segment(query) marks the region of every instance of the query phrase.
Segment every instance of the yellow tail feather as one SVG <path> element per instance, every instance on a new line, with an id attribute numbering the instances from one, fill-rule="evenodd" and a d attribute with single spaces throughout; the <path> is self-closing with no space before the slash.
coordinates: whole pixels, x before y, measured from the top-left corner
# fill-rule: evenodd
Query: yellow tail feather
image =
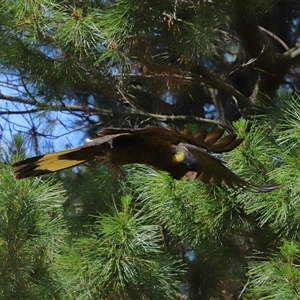
<path id="1" fill-rule="evenodd" d="M 80 160 L 60 159 L 59 157 L 66 154 L 74 152 L 74 149 L 70 150 L 69 150 L 52 153 L 44 155 L 42 158 L 37 161 L 36 160 L 35 166 L 36 164 L 35 170 L 48 170 L 52 172 L 72 167 L 85 162 L 85 160 Z"/>
<path id="2" fill-rule="evenodd" d="M 13 164 L 13 167 L 17 168 L 15 172 L 17 180 L 18 179 L 37 176 L 57 171 L 76 166 L 85 162 L 89 159 L 86 158 L 82 159 L 83 157 L 82 155 L 76 156 L 81 149 L 74 149 L 66 150 L 48 154 L 30 158 L 24 160 Z"/>

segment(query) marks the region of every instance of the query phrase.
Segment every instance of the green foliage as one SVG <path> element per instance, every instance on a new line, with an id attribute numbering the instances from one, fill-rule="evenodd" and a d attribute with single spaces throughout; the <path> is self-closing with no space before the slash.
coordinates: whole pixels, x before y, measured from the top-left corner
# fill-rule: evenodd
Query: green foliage
<path id="1" fill-rule="evenodd" d="M 181 262 L 163 252 L 163 243 L 160 226 L 152 223 L 152 218 L 144 214 L 144 209 L 135 209 L 132 205 L 132 197 L 128 195 L 121 198 L 120 208 L 114 201 L 110 213 L 95 216 L 95 223 L 88 227 L 90 234 L 85 237 L 73 240 L 71 247 L 67 245 L 63 246 L 62 251 L 57 260 L 60 278 L 67 295 L 67 299 L 105 299 L 109 298 L 118 299 L 173 299 L 179 287 L 179 278 L 183 271 Z"/>
<path id="2" fill-rule="evenodd" d="M 284 147 L 285 151 L 289 156 L 293 156 L 293 152 L 296 155 L 299 146 L 300 136 L 299 130 L 295 130 L 300 128 L 300 119 L 299 100 L 299 96 L 290 98 L 290 101 L 285 101 L 285 107 L 283 111 L 282 121 L 277 124 L 277 138 L 279 143 Z M 297 162 L 296 158 L 294 162 Z"/>
<path id="3" fill-rule="evenodd" d="M 2 166 L 0 170 L 0 252 L 1 259 L 0 266 L 0 295 L 2 299 L 58 299 L 59 295 L 57 291 L 59 284 L 54 275 L 49 269 L 52 264 L 54 253 L 58 250 L 57 245 L 63 240 L 65 233 L 61 207 L 65 195 L 61 185 L 50 181 L 42 182 L 38 179 L 32 180 L 25 180 L 16 182 L 13 176 L 11 168 Z"/>
<path id="4" fill-rule="evenodd" d="M 128 168 L 127 180 L 130 185 L 130 189 L 135 191 L 138 203 L 146 209 L 159 220 L 159 223 L 163 225 L 178 242 L 187 243 L 192 246 L 199 245 L 204 237 L 208 235 L 212 238 L 217 233 L 216 229 L 220 223 L 225 213 L 226 208 L 222 202 L 218 201 L 211 201 L 214 191 L 212 188 L 209 194 L 202 184 L 196 181 L 173 181 L 167 173 L 160 174 L 147 167 L 137 165 L 133 168 Z"/>
<path id="5" fill-rule="evenodd" d="M 248 265 L 247 255 L 251 254 L 253 250 L 262 251 L 274 251 L 280 242 L 280 238 L 299 240 L 299 175 L 299 168 L 298 157 L 300 156 L 296 128 L 299 128 L 299 117 L 300 108 L 296 101 L 287 106 L 286 111 L 274 127 L 271 119 L 258 117 L 256 121 L 249 122 L 242 120 L 235 124 L 236 131 L 246 139 L 237 149 L 223 156 L 227 166 L 247 180 L 256 183 L 266 184 L 278 181 L 282 186 L 279 190 L 269 193 L 254 193 L 250 190 L 238 191 L 230 189 L 215 189 L 204 185 L 196 181 L 173 181 L 165 174 L 157 173 L 151 169 L 140 166 L 128 168 L 127 182 L 130 188 L 134 190 L 138 205 L 145 207 L 166 230 L 169 243 L 180 243 L 193 248 L 197 259 L 203 259 L 202 270 L 207 278 L 222 278 L 222 272 L 213 272 L 204 262 L 209 258 L 209 264 L 219 266 L 220 270 L 230 266 L 235 256 L 236 266 L 236 272 L 227 272 L 226 278 L 239 278 L 237 282 L 242 286 L 243 274 L 242 268 Z M 283 147 L 282 138 L 285 145 L 293 145 L 290 149 Z M 208 283 L 204 288 L 209 288 Z M 216 289 L 215 285 L 212 290 Z"/>
<path id="6" fill-rule="evenodd" d="M 244 147 L 239 147 L 235 153 L 232 163 L 236 166 L 239 159 L 243 159 L 240 166 L 248 165 L 247 169 L 253 168 L 257 176 L 251 181 L 260 182 L 258 181 L 267 182 L 269 181 L 282 183 L 282 187 L 276 192 L 265 194 L 259 194 L 254 197 L 251 193 L 246 193 L 241 196 L 239 201 L 243 205 L 243 209 L 249 214 L 256 213 L 259 227 L 269 224 L 273 231 L 285 238 L 298 236 L 299 222 L 299 177 L 295 175 L 298 174 L 300 167 L 298 159 L 300 154 L 297 146 L 299 135 L 297 137 L 297 129 L 300 124 L 297 116 L 300 111 L 299 105 L 295 101 L 285 103 L 286 109 L 281 119 L 279 119 L 275 127 L 272 126 L 273 120 L 253 124 L 246 137 Z M 239 125 L 238 130 L 242 130 Z M 250 178 L 249 174 L 244 174 Z M 228 164 L 231 163 L 229 158 Z"/>
<path id="7" fill-rule="evenodd" d="M 177 295 L 189 295 L 190 299 L 199 297 L 199 290 L 209 298 L 232 297 L 237 299 L 244 286 L 243 295 L 245 299 L 298 299 L 299 230 L 299 158 L 298 135 L 300 108 L 295 97 L 295 102 L 283 103 L 285 109 L 275 123 L 264 115 L 250 121 L 241 120 L 234 124 L 236 130 L 245 140 L 237 149 L 222 156 L 228 167 L 249 181 L 262 184 L 277 182 L 283 184 L 279 190 L 268 193 L 258 193 L 245 189 L 214 188 L 198 181 L 174 180 L 167 174 L 145 166 L 137 165 L 124 166 L 118 177 L 103 166 L 78 168 L 77 172 L 67 171 L 59 174 L 68 192 L 68 199 L 63 206 L 61 202 L 64 198 L 61 188 L 52 181 L 26 180 L 14 182 L 10 169 L 2 167 L 0 196 L 2 200 L 1 273 L 2 297 L 23 294 L 33 299 L 40 295 L 46 299 L 53 296 L 65 299 L 176 299 Z M 22 140 L 16 135 L 15 142 L 18 156 L 24 152 Z M 59 213 L 62 206 L 69 230 L 67 236 Z M 192 286 L 198 286 L 198 290 L 192 290 Z"/>
<path id="8" fill-rule="evenodd" d="M 253 288 L 254 298 L 268 300 L 293 299 L 300 299 L 300 284 L 299 286 L 300 271 L 299 264 L 300 252 L 299 243 L 292 241 L 284 241 L 282 245 L 278 248 L 278 252 L 274 253 L 271 257 L 262 259 L 261 254 L 255 257 L 255 261 L 250 264 L 250 269 L 249 274 Z"/>
<path id="9" fill-rule="evenodd" d="M 236 131 L 246 139 L 237 149 L 222 156 L 228 167 L 250 182 L 265 184 L 279 181 L 283 185 L 279 190 L 269 193 L 254 193 L 249 190 L 219 189 L 208 186 L 196 181 L 175 181 L 163 172 L 158 172 L 149 167 L 138 165 L 125 166 L 120 177 L 111 177 L 102 169 L 89 172 L 85 171 L 80 175 L 76 190 L 71 184 L 71 189 L 80 208 L 78 215 L 70 213 L 69 225 L 82 223 L 73 238 L 62 245 L 62 250 L 56 261 L 60 279 L 68 298 L 89 299 L 113 297 L 123 299 L 135 299 L 137 296 L 142 299 L 174 299 L 174 295 L 178 292 L 180 275 L 185 272 L 188 284 L 187 289 L 191 299 L 199 297 L 196 291 L 192 292 L 191 286 L 197 285 L 203 293 L 215 298 L 229 296 L 237 298 L 245 283 L 247 288 L 243 292 L 245 299 L 254 299 L 263 295 L 266 299 L 279 299 L 285 295 L 288 300 L 293 291 L 297 294 L 289 284 L 274 298 L 271 293 L 266 294 L 276 282 L 280 283 L 287 276 L 291 276 L 291 282 L 297 282 L 298 273 L 294 270 L 296 258 L 286 276 L 281 269 L 276 276 L 272 276 L 278 268 L 273 264 L 290 252 L 281 250 L 281 255 L 277 250 L 281 243 L 281 238 L 290 239 L 296 244 L 299 238 L 298 177 L 298 165 L 295 159 L 299 150 L 295 146 L 289 151 L 282 146 L 281 139 L 284 134 L 282 127 L 291 132 L 290 121 L 297 128 L 297 120 L 288 115 L 296 116 L 300 108 L 295 103 L 291 112 L 288 107 L 276 124 L 264 116 L 252 122 L 241 120 L 235 124 Z M 283 144 L 288 145 L 297 141 L 297 137 L 288 135 Z M 263 262 L 260 256 L 253 256 L 255 252 L 264 253 Z M 273 271 L 265 271 L 266 266 L 273 266 Z M 263 280 L 267 276 L 275 280 Z M 181 293 L 186 293 L 184 286 Z M 178 257 L 183 258 L 180 264 Z M 248 267 L 249 273 L 245 273 Z"/>
<path id="10" fill-rule="evenodd" d="M 63 88 L 67 84 L 84 83 L 87 79 L 87 72 L 97 72 L 100 68 L 104 81 L 112 66 L 117 68 L 121 75 L 126 71 L 132 72 L 135 61 L 133 57 L 126 54 L 130 51 L 135 52 L 144 50 L 148 60 L 153 50 L 161 57 L 162 51 L 154 50 L 170 47 L 170 52 L 165 58 L 177 53 L 184 60 L 190 60 L 197 61 L 201 55 L 211 56 L 216 53 L 215 42 L 217 34 L 216 28 L 220 28 L 224 14 L 213 13 L 214 9 L 192 6 L 193 18 L 187 22 L 177 16 L 177 11 L 185 10 L 186 3 L 179 3 L 174 5 L 174 1 L 152 1 L 150 5 L 146 5 L 142 2 L 130 0 L 90 2 L 70 4 L 66 2 L 46 1 L 32 1 L 22 0 L 18 1 L 2 0 L 1 4 L 3 12 L 1 16 L 5 25 L 9 30 L 0 31 L 1 39 L 0 45 L 10 50 L 0 52 L 1 63 L 8 67 L 17 69 L 21 66 L 33 83 L 37 84 L 42 80 L 45 90 L 54 86 Z M 151 45 L 154 40 L 157 46 Z M 170 41 L 165 36 L 170 36 Z"/>
<path id="11" fill-rule="evenodd" d="M 122 191 L 122 187 L 118 181 L 116 175 L 109 171 L 108 166 L 98 166 L 97 168 L 93 167 L 87 168 L 80 168 L 76 174 L 71 170 L 66 171 L 60 175 L 59 179 L 63 180 L 65 188 L 68 192 L 68 198 L 64 205 L 65 211 L 65 216 L 70 231 L 74 234 L 80 234 L 85 231 L 84 226 L 95 223 L 95 216 L 98 214 L 104 214 L 110 211 L 111 200 L 116 201 L 123 195 Z"/>
<path id="12" fill-rule="evenodd" d="M 291 64 L 296 66 L 298 49 L 282 55 L 275 48 L 293 44 L 293 37 L 298 31 L 295 25 L 288 30 L 282 24 L 294 23 L 295 16 L 280 23 L 273 31 L 270 11 L 279 2 L 274 0 L 228 1 L 139 1 L 135 0 L 91 1 L 0 0 L 1 7 L 0 54 L 1 69 L 5 70 L 2 85 L 10 87 L 16 94 L 1 95 L 10 101 L 14 109 L 23 105 L 29 126 L 25 127 L 26 139 L 16 134 L 12 148 L 18 159 L 24 155 L 32 137 L 34 149 L 38 154 L 39 137 L 48 134 L 51 126 L 63 121 L 56 117 L 50 117 L 49 111 L 69 111 L 76 127 L 83 128 L 84 124 L 106 126 L 142 123 L 155 117 L 129 101 L 140 96 L 130 86 L 137 80 L 148 106 L 159 108 L 166 98 L 174 103 L 165 110 L 154 110 L 158 120 L 174 121 L 180 115 L 180 124 L 194 121 L 194 108 L 210 103 L 220 105 L 219 112 L 235 110 L 229 99 L 234 98 L 240 111 L 249 108 L 248 95 L 268 91 L 263 102 L 273 104 L 258 111 L 263 115 L 254 117 L 249 121 L 241 120 L 234 125 L 237 133 L 246 140 L 235 150 L 220 157 L 232 170 L 253 183 L 266 184 L 277 182 L 283 185 L 273 193 L 255 193 L 249 190 L 219 189 L 194 181 L 175 181 L 166 174 L 144 166 L 125 166 L 121 175 L 116 177 L 104 166 L 76 168 L 58 175 L 66 190 L 52 179 L 15 181 L 9 167 L 3 165 L 0 170 L 0 299 L 180 299 L 299 299 L 299 235 L 300 213 L 299 140 L 300 116 L 299 97 L 280 90 L 275 99 L 275 92 L 290 65 L 284 63 L 289 55 L 295 55 Z M 297 11 L 297 6 L 287 6 L 282 2 L 285 14 Z M 118 87 L 121 81 L 124 85 L 124 97 Z M 9 106 L 1 115 L 5 117 L 11 113 Z M 251 29 L 252 24 L 262 25 L 259 30 Z M 276 81 L 270 93 L 268 86 L 272 81 Z M 230 122 L 220 115 L 223 125 Z M 188 124 L 193 131 L 199 124 Z M 288 76 L 295 78 L 292 69 Z M 236 34 L 239 28 L 245 34 Z M 253 79 L 253 85 L 244 84 Z"/>
<path id="13" fill-rule="evenodd" d="M 61 207 L 62 189 L 51 181 L 25 180 L 15 182 L 9 168 L 2 168 L 0 196 L 2 200 L 1 244 L 3 297 L 21 293 L 34 299 L 39 295 L 45 299 L 52 297 L 61 297 L 65 299 L 170 299 L 189 294 L 190 299 L 196 299 L 201 294 L 215 299 L 238 298 L 242 289 L 243 299 L 298 299 L 299 230 L 299 153 L 297 129 L 300 125 L 298 118 L 300 108 L 296 100 L 282 106 L 286 108 L 276 123 L 264 116 L 251 121 L 241 120 L 234 125 L 239 135 L 245 138 L 244 142 L 235 150 L 221 157 L 232 170 L 251 182 L 263 184 L 278 182 L 282 184 L 279 190 L 268 193 L 258 193 L 245 189 L 214 188 L 198 181 L 174 180 L 167 174 L 145 166 L 137 165 L 124 166 L 121 173 L 116 176 L 103 166 L 78 168 L 77 172 L 67 171 L 60 174 L 69 196 L 64 205 L 64 215 L 70 231 L 66 234 L 62 220 L 58 217 Z M 22 140 L 16 135 L 17 155 L 23 154 Z"/>

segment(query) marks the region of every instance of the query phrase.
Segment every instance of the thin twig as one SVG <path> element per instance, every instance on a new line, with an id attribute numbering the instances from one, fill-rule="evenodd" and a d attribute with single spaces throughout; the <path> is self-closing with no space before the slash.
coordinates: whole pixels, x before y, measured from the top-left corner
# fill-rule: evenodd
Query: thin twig
<path id="1" fill-rule="evenodd" d="M 241 299 L 242 296 L 250 282 L 250 281 L 249 277 L 248 279 L 242 290 L 239 295 L 237 299 Z"/>
<path id="2" fill-rule="evenodd" d="M 289 48 L 285 42 L 272 32 L 268 30 L 261 26 L 258 26 L 260 30 L 261 30 L 266 33 L 272 38 L 278 42 L 278 43 L 282 45 L 282 46 L 287 52 L 289 49 Z"/>

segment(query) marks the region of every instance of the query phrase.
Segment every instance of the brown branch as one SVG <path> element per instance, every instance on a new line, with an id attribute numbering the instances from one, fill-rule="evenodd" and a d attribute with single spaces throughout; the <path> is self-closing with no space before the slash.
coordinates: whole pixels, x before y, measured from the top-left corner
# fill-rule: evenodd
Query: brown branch
<path id="1" fill-rule="evenodd" d="M 4 100 L 35 106 L 37 111 L 63 111 L 76 112 L 95 113 L 103 115 L 112 115 L 112 112 L 109 110 L 101 109 L 93 107 L 89 107 L 76 105 L 50 105 L 46 103 L 39 102 L 35 100 L 29 100 L 24 98 L 5 95 L 1 93 L 0 92 L 0 97 Z M 14 111 L 7 111 L 5 112 L 0 112 L 2 115 L 5 114 L 13 114 L 16 112 Z"/>
<path id="2" fill-rule="evenodd" d="M 35 113 L 41 111 L 49 111 L 74 112 L 82 112 L 91 114 L 95 114 L 109 116 L 113 116 L 115 112 L 108 110 L 92 107 L 88 107 L 76 105 L 49 105 L 32 100 L 4 95 L 0 93 L 0 98 L 13 102 L 22 103 L 28 105 L 33 105 L 37 107 L 36 109 L 19 111 L 12 111 L 8 110 L 4 111 L 0 111 L 0 115 L 24 114 L 31 113 Z M 227 128 L 227 126 L 216 121 L 204 118 L 194 116 L 182 115 L 163 115 L 143 112 L 139 111 L 134 113 L 124 112 L 117 112 L 121 115 L 126 117 L 145 118 L 145 117 L 153 119 L 160 122 L 170 122 L 179 121 L 194 122 L 207 123 Z"/>
<path id="3" fill-rule="evenodd" d="M 289 57 L 294 63 L 296 61 L 299 60 L 300 54 L 300 43 L 297 43 L 295 46 L 284 53 L 283 52 L 283 56 Z"/>
<path id="4" fill-rule="evenodd" d="M 281 44 L 284 49 L 288 51 L 289 49 L 289 48 L 285 42 L 272 32 L 268 30 L 261 26 L 258 26 L 259 29 L 267 34 L 272 38 L 278 42 L 280 44 Z"/>
<path id="5" fill-rule="evenodd" d="M 15 111 L 9 111 L 11 110 L 4 111 L 0 111 L 0 115 L 20 115 L 25 114 L 36 113 L 40 111 L 37 109 L 31 109 L 33 110 L 29 110 Z"/>
<path id="6" fill-rule="evenodd" d="M 125 94 L 120 87 L 117 87 L 117 90 L 124 100 L 123 101 L 123 102 L 128 104 L 134 109 L 142 112 L 148 115 L 148 112 L 146 111 L 141 107 L 132 102 L 130 98 L 128 96 L 127 98 Z"/>
<path id="7" fill-rule="evenodd" d="M 5 95 L 1 93 L 0 94 L 0 98 L 2 98 L 2 99 L 14 102 L 21 103 L 29 105 L 33 105 L 36 106 L 38 102 L 34 100 L 29 100 L 24 98 L 11 96 Z"/>
<path id="8" fill-rule="evenodd" d="M 198 117 L 194 116 L 182 115 L 171 116 L 173 115 L 164 115 L 154 114 L 149 113 L 149 114 L 145 115 L 151 117 L 158 121 L 162 122 L 166 122 L 177 121 L 182 120 L 188 122 L 198 122 L 207 123 L 223 127 L 224 128 L 230 128 L 214 120 Z"/>
<path id="9" fill-rule="evenodd" d="M 250 281 L 249 277 L 246 283 L 240 293 L 238 297 L 238 299 L 241 299 L 243 294 L 246 290 L 250 282 Z"/>
<path id="10" fill-rule="evenodd" d="M 230 96 L 234 96 L 238 103 L 241 108 L 250 108 L 252 104 L 249 98 L 248 98 L 238 91 L 231 85 L 222 80 L 217 74 L 207 68 L 203 65 L 199 65 L 195 68 L 198 68 L 200 72 L 204 77 L 200 77 L 192 76 L 190 72 L 187 73 L 191 76 L 186 75 L 172 74 L 172 76 L 182 80 L 186 80 L 186 82 L 204 84 L 208 86 L 219 90 Z M 144 75 L 145 79 L 146 78 L 168 77 L 168 74 L 156 74 L 154 75 Z M 141 78 L 135 74 L 129 75 L 133 78 Z M 249 60 L 248 64 L 253 63 L 253 60 Z"/>
<path id="11" fill-rule="evenodd" d="M 200 78 L 201 82 L 226 94 L 232 96 L 234 96 L 238 103 L 240 108 L 250 108 L 252 104 L 251 103 L 250 99 L 248 98 L 238 91 L 231 85 L 221 80 L 219 76 L 211 70 L 210 70 L 203 65 L 199 65 L 198 67 L 200 71 L 200 73 L 206 77 L 207 78 Z"/>

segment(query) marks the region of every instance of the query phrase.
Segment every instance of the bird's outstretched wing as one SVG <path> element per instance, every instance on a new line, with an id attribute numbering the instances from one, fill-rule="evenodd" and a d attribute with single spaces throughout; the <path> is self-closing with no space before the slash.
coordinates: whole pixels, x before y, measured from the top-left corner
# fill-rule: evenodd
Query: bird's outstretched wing
<path id="1" fill-rule="evenodd" d="M 154 144 L 173 144 L 186 143 L 194 145 L 215 153 L 219 153 L 226 152 L 230 151 L 237 147 L 244 139 L 237 138 L 237 134 L 231 134 L 224 136 L 224 129 L 218 129 L 210 132 L 206 130 L 200 130 L 193 134 L 189 129 L 185 129 L 181 132 L 177 131 L 174 127 L 169 129 L 160 127 L 149 126 L 144 128 L 126 129 L 107 128 L 100 132 L 100 139 L 105 136 L 108 136 L 124 134 L 137 137 L 141 137 L 145 139 Z M 96 143 L 98 138 L 92 141 Z"/>
<path id="2" fill-rule="evenodd" d="M 242 139 L 237 139 L 235 134 L 228 135 L 223 138 L 224 130 L 219 129 L 211 132 L 201 130 L 194 134 L 187 130 L 179 132 L 173 128 L 169 129 L 150 126 L 145 128 L 125 129 L 108 128 L 103 130 L 96 139 L 91 140 L 86 144 L 80 147 L 38 156 L 21 161 L 14 164 L 16 177 L 18 179 L 37 176 L 61 170 L 79 165 L 88 162 L 96 160 L 100 161 L 113 160 L 114 165 L 118 166 L 131 163 L 142 163 L 150 165 L 158 169 L 170 172 L 173 177 L 177 178 L 182 171 L 176 172 L 176 165 L 172 166 L 170 165 L 173 161 L 166 152 L 172 153 L 172 147 L 182 142 L 194 144 L 210 151 L 219 152 L 230 151 L 242 142 Z"/>
<path id="3" fill-rule="evenodd" d="M 149 165 L 157 169 L 169 172 L 173 178 L 178 179 L 182 177 L 190 171 L 195 173 L 198 178 L 204 182 L 213 184 L 218 186 L 223 184 L 232 187 L 236 186 L 240 187 L 244 186 L 253 188 L 260 191 L 268 191 L 279 187 L 278 185 L 268 186 L 258 186 L 248 183 L 230 170 L 219 160 L 208 153 L 207 151 L 218 153 L 226 152 L 230 151 L 239 145 L 244 139 L 238 139 L 235 134 L 230 134 L 223 137 L 224 130 L 220 129 L 210 132 L 203 130 L 199 131 L 194 134 L 187 130 L 180 132 L 174 129 L 169 129 L 157 127 L 147 127 L 140 129 L 120 129 L 108 128 L 103 130 L 95 140 L 89 140 L 87 144 L 80 147 L 30 158 L 13 164 L 15 168 L 15 174 L 17 179 L 37 176 L 65 169 L 95 160 L 101 161 L 111 161 L 114 165 L 118 167 L 125 164 L 138 163 Z"/>
<path id="4" fill-rule="evenodd" d="M 104 161 L 109 160 L 109 156 L 107 155 L 107 151 L 110 147 L 112 140 L 118 136 L 124 135 L 123 133 L 117 134 L 108 135 L 95 139 L 98 141 L 92 140 L 86 144 L 80 147 L 33 157 L 17 162 L 12 165 L 15 169 L 15 173 L 16 179 L 21 179 L 25 178 L 38 176 L 50 173 L 69 168 L 88 162 L 93 161 L 96 159 L 100 161 L 102 160 Z"/>
<path id="5" fill-rule="evenodd" d="M 180 144 L 184 147 L 195 157 L 198 163 L 198 168 L 194 175 L 188 175 L 193 177 L 193 179 L 198 178 L 203 182 L 212 184 L 218 186 L 225 185 L 231 187 L 246 187 L 251 188 L 254 190 L 264 192 L 271 191 L 280 187 L 281 186 L 277 184 L 269 185 L 258 185 L 248 182 L 243 179 L 226 167 L 222 161 L 206 152 L 202 149 L 196 146 L 188 144 Z"/>

